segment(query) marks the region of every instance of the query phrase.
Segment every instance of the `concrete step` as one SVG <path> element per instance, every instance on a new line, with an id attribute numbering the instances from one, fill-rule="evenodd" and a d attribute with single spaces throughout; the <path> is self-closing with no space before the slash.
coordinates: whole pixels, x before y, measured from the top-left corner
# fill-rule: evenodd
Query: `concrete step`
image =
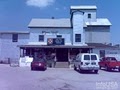
<path id="1" fill-rule="evenodd" d="M 56 62 L 55 68 L 69 68 L 68 62 Z"/>

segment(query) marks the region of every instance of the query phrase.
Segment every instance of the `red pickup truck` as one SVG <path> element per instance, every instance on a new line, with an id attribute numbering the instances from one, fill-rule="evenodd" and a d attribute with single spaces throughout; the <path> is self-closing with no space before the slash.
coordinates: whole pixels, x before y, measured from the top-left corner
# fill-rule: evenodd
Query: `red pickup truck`
<path id="1" fill-rule="evenodd" d="M 114 57 L 104 57 L 104 59 L 103 57 L 99 63 L 100 67 L 101 70 L 102 67 L 106 69 L 107 71 L 111 71 L 113 69 L 118 69 L 120 73 L 120 61 L 119 61 Z"/>

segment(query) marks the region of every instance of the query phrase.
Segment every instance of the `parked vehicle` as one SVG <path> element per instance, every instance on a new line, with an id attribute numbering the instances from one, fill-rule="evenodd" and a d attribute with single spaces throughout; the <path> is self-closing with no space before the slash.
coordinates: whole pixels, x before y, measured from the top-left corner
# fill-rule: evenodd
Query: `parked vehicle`
<path id="1" fill-rule="evenodd" d="M 101 70 L 102 67 L 106 69 L 107 71 L 111 71 L 113 69 L 118 69 L 120 72 L 120 61 L 119 61 L 114 57 L 104 57 L 104 59 L 103 57 L 99 63 L 100 67 Z"/>
<path id="2" fill-rule="evenodd" d="M 97 54 L 91 53 L 82 53 L 84 54 L 79 54 L 77 55 L 75 60 L 74 63 L 74 70 L 78 70 L 77 69 L 81 72 L 84 70 L 85 71 L 95 71 L 93 72 L 98 73 L 99 67 L 99 58 Z"/>
<path id="3" fill-rule="evenodd" d="M 44 55 L 40 53 L 41 54 L 36 54 L 32 62 L 31 63 L 31 70 L 39 69 L 42 70 L 46 70 L 47 68 L 47 64 L 46 59 Z"/>

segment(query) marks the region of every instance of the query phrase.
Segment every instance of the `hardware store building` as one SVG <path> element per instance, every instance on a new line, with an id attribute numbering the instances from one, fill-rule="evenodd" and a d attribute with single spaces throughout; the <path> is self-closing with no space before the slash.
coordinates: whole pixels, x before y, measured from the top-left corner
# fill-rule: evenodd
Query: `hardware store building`
<path id="1" fill-rule="evenodd" d="M 78 54 L 79 53 L 83 53 L 92 52 L 97 53 L 101 57 L 105 56 L 105 54 L 115 53 L 118 54 L 120 53 L 119 49 L 113 46 L 109 45 L 111 43 L 110 40 L 110 28 L 111 24 L 109 20 L 106 18 L 97 18 L 97 7 L 95 6 L 71 6 L 70 9 L 70 13 L 71 17 L 69 18 L 65 18 L 57 19 L 53 18 L 49 19 L 32 19 L 28 25 L 29 31 L 0 31 L 0 60 L 17 59 L 18 61 L 20 57 L 29 56 L 34 57 L 34 54 L 41 51 L 48 55 L 50 52 L 55 54 L 57 59 L 57 61 L 63 62 L 68 61 L 69 57 L 73 55 L 73 56 Z"/>

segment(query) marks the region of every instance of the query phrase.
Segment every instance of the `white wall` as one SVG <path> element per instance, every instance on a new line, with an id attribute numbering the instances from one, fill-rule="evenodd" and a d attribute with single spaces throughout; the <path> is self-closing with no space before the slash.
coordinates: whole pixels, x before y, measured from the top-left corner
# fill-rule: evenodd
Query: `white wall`
<path id="1" fill-rule="evenodd" d="M 117 49 L 113 48 L 94 48 L 93 51 L 93 53 L 95 53 L 99 55 L 100 58 L 100 50 L 105 50 L 105 56 L 110 55 L 120 55 L 120 49 L 116 48 Z"/>
<path id="2" fill-rule="evenodd" d="M 84 12 L 84 21 L 96 21 L 96 17 L 97 19 L 96 14 L 96 10 L 79 10 Z M 91 19 L 88 19 L 88 14 L 91 14 Z"/>
<path id="3" fill-rule="evenodd" d="M 18 46 L 17 48 L 17 45 L 23 45 L 28 43 L 29 38 L 29 34 L 18 34 L 18 42 L 12 42 L 12 33 L 5 33 L 1 35 L 1 43 L 2 41 L 1 45 L 0 49 L 1 47 L 1 53 L 0 51 L 1 55 L 0 59 L 3 60 L 7 60 L 9 58 L 14 59 L 18 59 L 20 55 L 20 51 Z"/>
<path id="4" fill-rule="evenodd" d="M 90 43 L 110 43 L 110 28 L 108 27 L 88 27 L 87 29 L 86 27 L 85 34 L 85 42 Z"/>
<path id="5" fill-rule="evenodd" d="M 72 18 L 73 24 L 73 45 L 81 45 L 79 46 L 85 45 L 85 38 L 84 33 L 85 35 L 83 28 L 83 13 L 81 12 L 74 12 L 73 15 L 73 20 Z M 81 34 L 81 42 L 75 42 L 75 34 Z"/>
<path id="6" fill-rule="evenodd" d="M 47 38 L 56 38 L 56 35 L 62 35 L 62 38 L 65 38 L 65 45 L 71 45 L 72 43 L 72 29 L 70 28 L 52 28 L 54 29 L 50 28 L 30 28 L 30 37 L 29 44 L 40 44 L 47 45 Z M 44 38 L 44 42 L 39 42 L 39 35 L 45 35 Z M 43 33 L 43 32 L 47 32 L 48 33 Z M 54 33 L 55 32 L 57 33 Z"/>

